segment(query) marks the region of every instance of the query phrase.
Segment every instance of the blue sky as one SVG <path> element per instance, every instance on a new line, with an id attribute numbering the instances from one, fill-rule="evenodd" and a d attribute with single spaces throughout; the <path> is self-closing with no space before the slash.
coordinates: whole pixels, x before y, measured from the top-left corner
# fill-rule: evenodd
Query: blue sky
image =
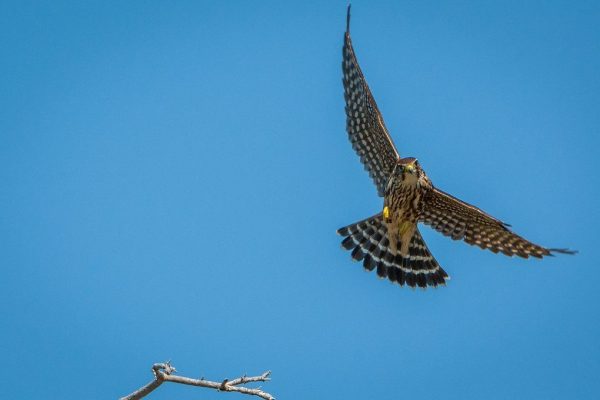
<path id="1" fill-rule="evenodd" d="M 597 150 L 600 145 L 600 7 L 597 2 L 353 2 L 352 35 L 360 63 L 402 156 L 417 156 L 435 185 L 512 224 L 517 233 L 547 246 L 576 248 L 581 254 L 537 261 L 506 258 L 452 241 L 424 227 L 421 231 L 435 256 L 452 278 L 447 287 L 424 291 L 397 287 L 366 272 L 341 249 L 335 229 L 380 211 L 382 203 L 346 138 L 340 66 L 346 2 L 148 2 L 3 2 L 0 6 L 0 144 L 0 266 L 1 270 L 0 353 L 5 364 L 0 383 L 0 398 L 117 398 L 150 380 L 150 364 L 170 359 L 183 375 L 217 379 L 273 369 L 273 381 L 263 387 L 279 398 L 592 399 L 600 389 L 600 307 L 597 227 L 600 223 Z M 151 396 L 156 399 L 221 399 L 241 396 L 166 385 Z"/>

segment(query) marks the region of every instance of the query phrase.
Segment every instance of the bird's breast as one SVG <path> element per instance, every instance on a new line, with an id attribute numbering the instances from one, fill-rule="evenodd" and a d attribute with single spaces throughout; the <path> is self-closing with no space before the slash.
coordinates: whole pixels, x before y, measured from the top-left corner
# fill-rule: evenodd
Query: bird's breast
<path id="1" fill-rule="evenodd" d="M 386 213 L 390 216 L 387 218 L 388 222 L 395 221 L 401 223 L 406 221 L 415 223 L 418 215 L 417 213 L 421 196 L 418 190 L 411 186 L 405 186 L 401 185 L 387 195 L 384 201 L 384 206 L 388 207 L 389 211 Z"/>

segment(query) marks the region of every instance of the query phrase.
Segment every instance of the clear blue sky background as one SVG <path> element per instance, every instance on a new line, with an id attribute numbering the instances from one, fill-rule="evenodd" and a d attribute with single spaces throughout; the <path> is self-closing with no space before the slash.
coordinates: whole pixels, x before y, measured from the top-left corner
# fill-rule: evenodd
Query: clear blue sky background
<path id="1" fill-rule="evenodd" d="M 454 242 L 426 228 L 421 229 L 435 256 L 453 278 L 447 287 L 428 291 L 400 288 L 365 272 L 340 248 L 335 229 L 381 210 L 382 202 L 346 139 L 340 66 L 346 2 L 314 3 L 292 2 L 97 2 L 1 3 L 0 8 L 0 180 L 0 319 L 0 398 L 116 399 L 151 379 L 150 364 L 170 359 L 183 375 L 216 379 L 273 369 L 273 381 L 263 386 L 281 399 L 508 399 L 593 399 L 600 389 L 600 267 L 598 263 L 600 102 L 600 6 L 595 1 L 483 2 L 353 2 L 352 34 L 359 59 L 401 154 L 418 158 L 436 185 L 512 224 L 517 232 L 543 245 L 576 248 L 581 254 L 538 260 L 511 259 Z M 160 388 L 152 399 L 233 399 L 239 396 L 173 385 Z"/>

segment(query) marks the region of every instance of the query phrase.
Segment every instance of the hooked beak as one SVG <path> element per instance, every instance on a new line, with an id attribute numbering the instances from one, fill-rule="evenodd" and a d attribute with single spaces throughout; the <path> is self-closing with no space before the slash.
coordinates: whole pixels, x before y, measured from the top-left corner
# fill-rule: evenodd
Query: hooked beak
<path id="1" fill-rule="evenodd" d="M 404 170 L 412 174 L 414 174 L 414 173 L 416 170 L 413 164 L 409 164 L 404 167 Z"/>

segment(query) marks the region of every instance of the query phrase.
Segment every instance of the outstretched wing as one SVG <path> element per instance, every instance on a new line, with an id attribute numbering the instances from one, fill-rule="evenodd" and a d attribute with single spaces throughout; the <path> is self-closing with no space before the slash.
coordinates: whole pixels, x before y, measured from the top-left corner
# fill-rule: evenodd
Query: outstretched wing
<path id="1" fill-rule="evenodd" d="M 356 59 L 349 32 L 350 10 L 349 5 L 347 17 L 347 27 L 344 38 L 342 70 L 343 68 L 343 75 L 344 95 L 346 104 L 345 109 L 347 117 L 346 128 L 350 140 L 354 149 L 377 187 L 379 196 L 383 196 L 388 179 L 399 157 L 398 153 L 385 126 L 382 116 L 373 97 Z"/>
<path id="2" fill-rule="evenodd" d="M 564 249 L 549 249 L 530 242 L 509 230 L 508 225 L 478 209 L 444 192 L 434 188 L 426 193 L 423 201 L 424 205 L 419 221 L 430 226 L 434 229 L 455 240 L 461 239 L 472 245 L 476 245 L 484 249 L 489 249 L 495 253 L 501 252 L 509 256 L 516 255 L 525 258 L 531 256 L 539 258 L 550 255 L 554 252 L 571 254 L 575 252 Z"/>

